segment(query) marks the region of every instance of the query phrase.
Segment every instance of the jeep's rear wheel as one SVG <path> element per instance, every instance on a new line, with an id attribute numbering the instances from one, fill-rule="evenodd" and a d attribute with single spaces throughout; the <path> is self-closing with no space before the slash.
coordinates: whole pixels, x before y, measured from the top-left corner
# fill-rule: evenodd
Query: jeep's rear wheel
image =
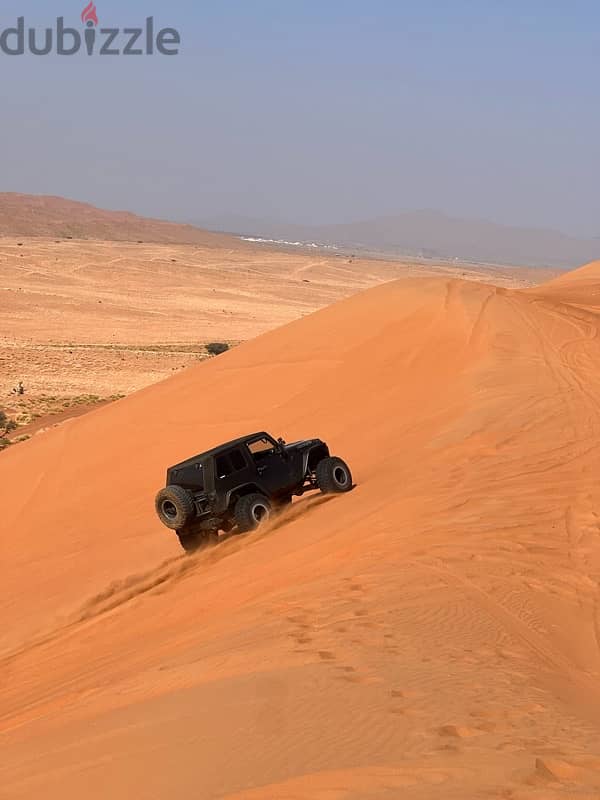
<path id="1" fill-rule="evenodd" d="M 193 500 L 191 496 L 186 490 L 179 486 L 175 485 L 169 485 L 158 492 L 155 502 L 156 511 L 161 521 L 167 527 L 174 530 L 179 530 L 183 528 L 191 522 L 195 516 L 195 508 Z"/>
<path id="2" fill-rule="evenodd" d="M 316 479 L 319 489 L 325 494 L 341 493 L 350 491 L 353 485 L 351 472 L 347 464 L 341 459 L 337 457 L 328 457 L 319 462 L 316 468 Z"/>
<path id="3" fill-rule="evenodd" d="M 188 554 L 196 552 L 200 549 L 214 545 L 218 542 L 218 532 L 208 531 L 203 531 L 191 533 L 186 533 L 178 530 L 177 534 L 181 546 Z"/>
<path id="4" fill-rule="evenodd" d="M 272 507 L 270 502 L 264 495 L 257 493 L 242 496 L 237 502 L 234 511 L 234 516 L 239 532 L 247 532 L 255 529 L 268 520 L 271 514 Z"/>

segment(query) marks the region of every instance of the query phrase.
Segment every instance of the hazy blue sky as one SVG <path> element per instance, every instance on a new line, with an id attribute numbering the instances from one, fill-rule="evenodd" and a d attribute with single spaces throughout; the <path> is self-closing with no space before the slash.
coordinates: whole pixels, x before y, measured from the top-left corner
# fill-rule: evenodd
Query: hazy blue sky
<path id="1" fill-rule="evenodd" d="M 216 0 L 212 3 L 96 0 L 101 26 L 132 27 L 153 13 L 158 27 L 173 26 L 182 32 L 182 51 L 178 57 L 8 57 L 0 54 L 2 112 L 0 129 L 2 190 L 57 194 L 164 217 L 197 219 L 230 213 L 303 222 L 349 221 L 420 207 L 513 224 L 553 226 L 570 232 L 600 235 L 600 5 L 597 0 L 364 0 Z M 61 14 L 77 28 L 84 0 L 3 0 L 0 27 L 9 27 L 21 13 L 29 26 L 48 26 Z"/>

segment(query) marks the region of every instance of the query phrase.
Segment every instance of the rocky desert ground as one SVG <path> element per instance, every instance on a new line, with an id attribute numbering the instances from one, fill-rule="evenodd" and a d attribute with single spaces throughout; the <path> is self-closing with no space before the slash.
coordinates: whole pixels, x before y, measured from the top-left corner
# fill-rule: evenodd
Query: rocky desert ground
<path id="1" fill-rule="evenodd" d="M 3 242 L 3 309 L 12 308 L 10 333 L 33 385 L 45 349 L 66 365 L 65 345 L 103 364 L 104 345 L 198 345 L 211 338 L 243 342 L 223 355 L 194 364 L 158 384 L 151 381 L 188 362 L 162 355 L 143 368 L 130 361 L 112 390 L 146 387 L 0 453 L 0 478 L 5 502 L 0 552 L 2 793 L 5 798 L 226 798 L 230 800 L 354 800 L 365 798 L 549 800 L 600 798 L 600 659 L 598 609 L 600 578 L 600 422 L 598 414 L 600 261 L 536 287 L 529 279 L 442 274 L 392 280 L 403 268 L 265 252 L 229 262 L 179 249 L 126 245 L 39 242 L 38 255 Z M 263 428 L 290 440 L 319 435 L 352 465 L 357 487 L 347 496 L 301 498 L 270 526 L 189 557 L 179 555 L 175 537 L 156 520 L 152 501 L 167 465 L 227 439 Z M 71 391 L 81 391 L 77 369 L 64 370 Z"/>

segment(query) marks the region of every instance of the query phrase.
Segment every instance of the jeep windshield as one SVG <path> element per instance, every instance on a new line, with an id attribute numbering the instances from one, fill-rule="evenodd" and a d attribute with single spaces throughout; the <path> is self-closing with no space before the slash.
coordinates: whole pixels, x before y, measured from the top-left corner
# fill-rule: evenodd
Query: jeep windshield
<path id="1" fill-rule="evenodd" d="M 260 462 L 267 457 L 273 454 L 277 450 L 277 446 L 269 437 L 261 437 L 247 443 L 247 446 L 250 453 L 255 462 Z"/>

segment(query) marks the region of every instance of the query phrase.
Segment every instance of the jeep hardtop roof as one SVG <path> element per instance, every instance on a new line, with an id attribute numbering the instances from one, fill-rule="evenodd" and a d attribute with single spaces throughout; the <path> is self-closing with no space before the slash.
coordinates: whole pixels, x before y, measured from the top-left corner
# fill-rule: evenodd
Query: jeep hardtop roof
<path id="1" fill-rule="evenodd" d="M 200 460 L 213 457 L 224 451 L 240 445 L 254 438 L 263 437 L 274 438 L 265 431 L 260 431 L 255 433 L 249 434 L 227 442 L 196 455 L 188 459 L 169 468 L 170 470 L 179 469 L 192 465 Z"/>

